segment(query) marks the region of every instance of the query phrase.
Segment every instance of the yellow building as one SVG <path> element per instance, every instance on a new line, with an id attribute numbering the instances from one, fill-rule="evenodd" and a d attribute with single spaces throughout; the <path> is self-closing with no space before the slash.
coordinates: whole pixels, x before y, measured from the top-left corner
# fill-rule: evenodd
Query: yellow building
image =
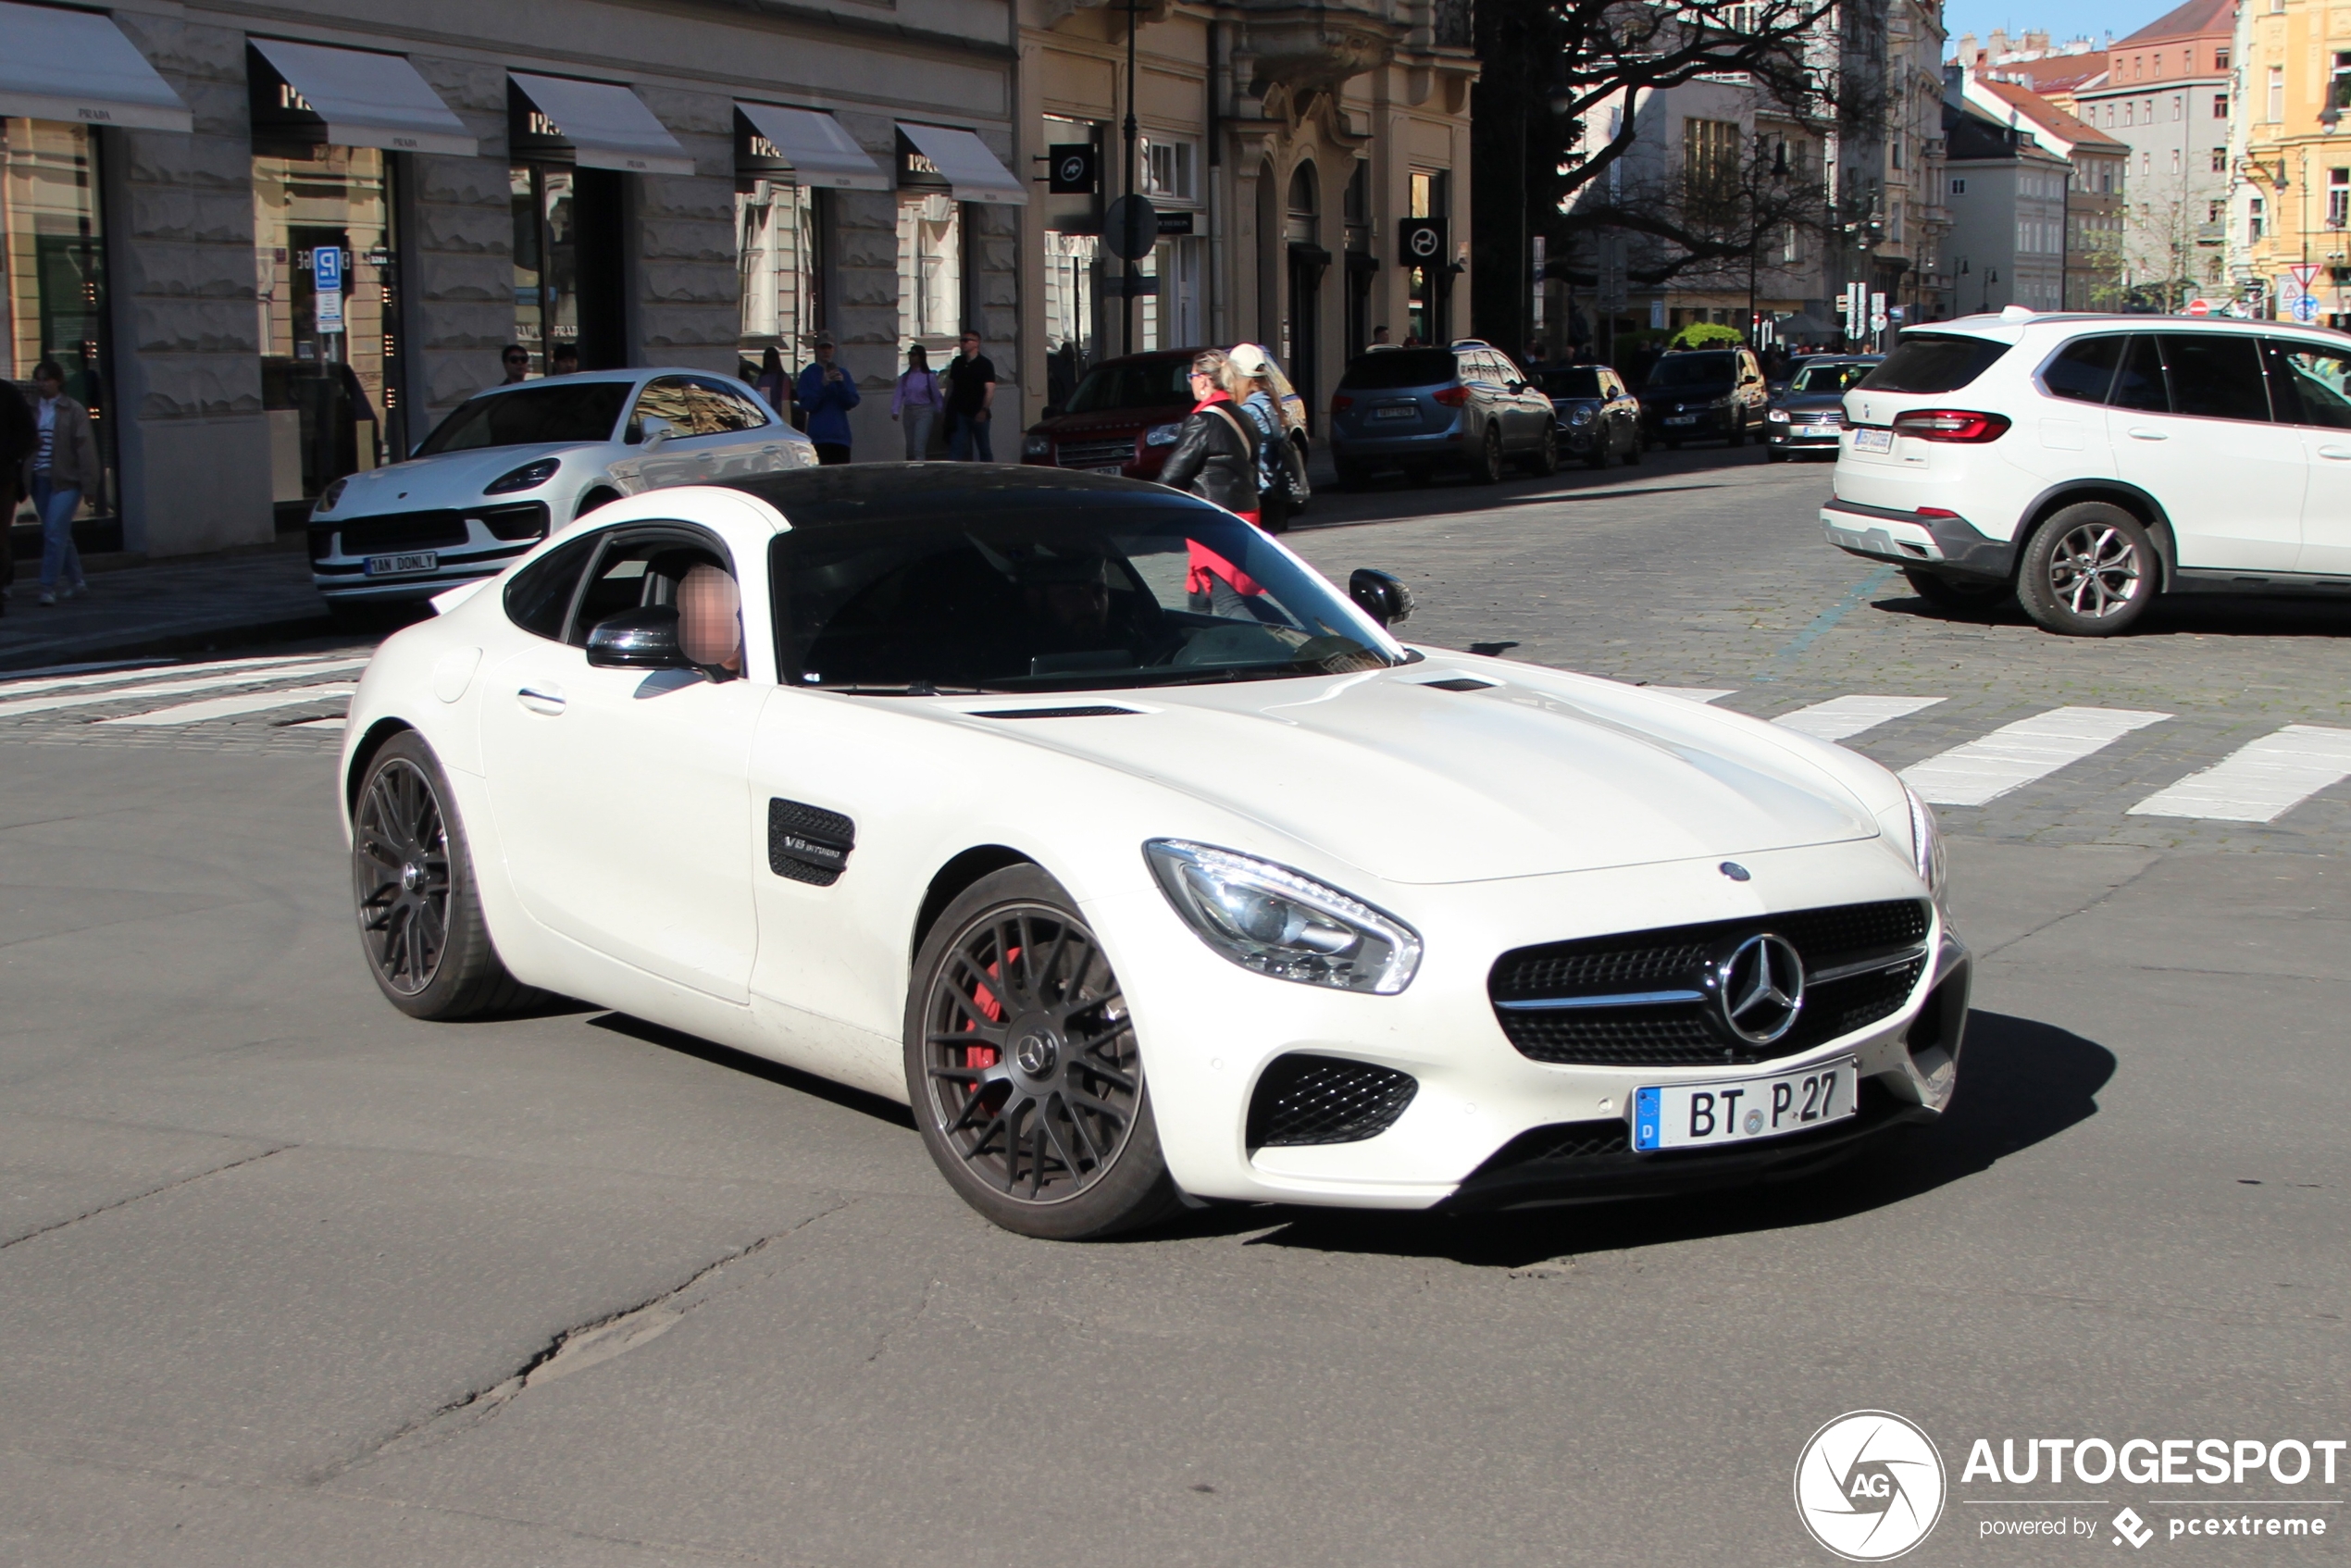
<path id="1" fill-rule="evenodd" d="M 2346 221 L 2351 221 L 2351 127 L 2344 118 L 2351 99 L 2351 12 L 2318 0 L 2245 0 L 2237 17 L 2230 164 L 2233 180 L 2225 214 L 2226 247 L 2232 283 L 2264 316 L 2291 319 L 2298 313 L 2324 325 L 2350 327 L 2351 242 L 2346 242 Z M 2309 304 L 2296 308 L 2307 279 Z"/>

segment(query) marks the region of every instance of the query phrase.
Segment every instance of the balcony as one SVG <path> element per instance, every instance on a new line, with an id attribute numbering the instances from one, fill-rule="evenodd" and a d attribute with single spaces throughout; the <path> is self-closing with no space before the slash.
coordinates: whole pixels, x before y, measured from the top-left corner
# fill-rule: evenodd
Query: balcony
<path id="1" fill-rule="evenodd" d="M 1335 89 L 1349 79 L 1388 63 L 1416 20 L 1428 27 L 1436 46 L 1468 46 L 1470 6 L 1467 0 L 1438 0 L 1429 6 L 1407 6 L 1369 0 L 1365 4 L 1282 3 L 1278 0 L 1243 0 L 1244 50 L 1254 57 L 1256 84 L 1261 93 L 1280 86 L 1295 96 Z M 1407 19 L 1407 11 L 1425 11 L 1426 18 Z"/>

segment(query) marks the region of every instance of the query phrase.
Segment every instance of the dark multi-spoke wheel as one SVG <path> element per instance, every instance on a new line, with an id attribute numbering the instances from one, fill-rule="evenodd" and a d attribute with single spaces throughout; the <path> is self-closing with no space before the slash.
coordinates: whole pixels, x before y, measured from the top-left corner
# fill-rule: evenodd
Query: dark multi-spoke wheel
<path id="1" fill-rule="evenodd" d="M 395 736 L 370 760 L 356 797 L 353 817 L 352 868 L 355 913 L 371 973 L 386 998 L 406 1014 L 426 1019 L 454 1019 L 516 1006 L 534 994 L 509 975 L 496 954 L 482 917 L 463 826 L 452 807 L 446 779 L 422 737 L 410 730 Z"/>
<path id="2" fill-rule="evenodd" d="M 2051 630 L 2072 635 L 2102 636 L 2119 633 L 2138 620 L 2158 590 L 2158 565 L 2152 540 L 2139 520 L 2109 503 L 2093 502 L 2071 505 L 2051 517 L 2031 540 L 2018 575 L 2019 600 L 2035 621 Z"/>
<path id="3" fill-rule="evenodd" d="M 964 1198 L 997 1224 L 1031 1235 L 1072 1239 L 1104 1235 L 1147 1223 L 1172 1208 L 1176 1194 L 1161 1158 L 1133 1023 L 1114 974 L 1098 941 L 1058 886 L 1032 866 L 1014 866 L 985 877 L 944 914 L 924 944 L 909 1003 L 907 1055 L 910 1098 L 933 1158 Z"/>

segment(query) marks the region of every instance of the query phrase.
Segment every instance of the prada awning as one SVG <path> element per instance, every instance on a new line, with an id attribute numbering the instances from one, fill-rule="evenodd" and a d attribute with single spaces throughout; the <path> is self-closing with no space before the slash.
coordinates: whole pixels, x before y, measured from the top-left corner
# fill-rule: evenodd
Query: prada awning
<path id="1" fill-rule="evenodd" d="M 1026 188 L 972 131 L 965 130 L 900 121 L 898 131 L 930 168 L 926 171 L 944 180 L 956 201 L 1025 205 L 1029 199 Z"/>
<path id="2" fill-rule="evenodd" d="M 697 169 L 693 159 L 630 89 L 621 85 L 513 72 L 509 82 L 526 104 L 513 140 L 515 151 L 526 157 L 536 152 L 568 153 L 577 166 L 652 174 L 693 175 Z"/>
<path id="3" fill-rule="evenodd" d="M 248 38 L 266 68 L 256 81 L 255 129 L 309 134 L 325 143 L 474 157 L 480 144 L 404 56 L 260 38 Z"/>
<path id="4" fill-rule="evenodd" d="M 111 19 L 102 14 L 0 2 L 0 115 L 180 132 L 193 131 L 193 118 L 188 108 Z"/>
<path id="5" fill-rule="evenodd" d="M 893 189 L 890 177 L 828 112 L 737 100 L 736 108 L 754 139 L 751 145 L 757 162 L 779 164 L 791 169 L 801 184 L 815 187 L 878 191 Z"/>

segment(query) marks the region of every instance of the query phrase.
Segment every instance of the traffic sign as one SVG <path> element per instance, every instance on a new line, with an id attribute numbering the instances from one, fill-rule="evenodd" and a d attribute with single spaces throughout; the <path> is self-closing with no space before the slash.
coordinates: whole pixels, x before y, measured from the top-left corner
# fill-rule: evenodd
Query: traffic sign
<path id="1" fill-rule="evenodd" d="M 2184 308 L 2184 313 L 2191 317 L 2205 317 L 2209 315 L 2213 309 L 2212 302 L 2200 297 L 2189 300 Z"/>
<path id="2" fill-rule="evenodd" d="M 1400 265 L 1406 268 L 1433 268 L 1440 265 L 1448 237 L 1446 221 L 1441 218 L 1405 218 L 1399 223 L 1399 237 L 1401 254 Z"/>
<path id="3" fill-rule="evenodd" d="M 1129 261 L 1138 260 L 1151 254 L 1157 243 L 1159 229 L 1157 212 L 1149 200 L 1137 193 L 1119 197 L 1109 205 L 1104 219 L 1103 242 L 1113 255 Z"/>
<path id="4" fill-rule="evenodd" d="M 2298 290 L 2307 293 L 2320 270 L 2319 264 L 2306 263 L 2294 264 L 2288 268 L 2288 274 Z"/>
<path id="5" fill-rule="evenodd" d="M 340 333 L 343 329 L 343 305 L 344 254 L 339 246 L 319 246 L 312 252 L 312 268 L 314 288 L 314 326 L 320 334 Z"/>
<path id="6" fill-rule="evenodd" d="M 2307 324 L 2315 321 L 2319 314 L 2319 303 L 2315 296 L 2306 293 L 2295 296 L 2292 303 L 2292 317 L 2297 323 Z"/>

